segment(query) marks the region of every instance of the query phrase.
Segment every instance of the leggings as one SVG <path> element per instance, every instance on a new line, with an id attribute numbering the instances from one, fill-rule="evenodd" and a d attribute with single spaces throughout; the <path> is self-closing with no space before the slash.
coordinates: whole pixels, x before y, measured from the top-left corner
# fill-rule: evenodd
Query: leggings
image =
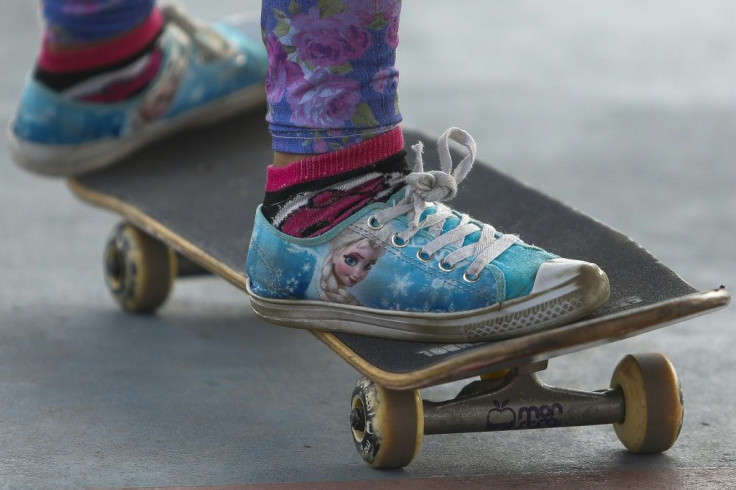
<path id="1" fill-rule="evenodd" d="M 401 0 L 263 0 L 261 15 L 263 39 L 268 55 L 269 63 L 266 85 L 268 108 L 266 116 L 275 151 L 300 154 L 324 153 L 341 149 L 392 129 L 401 122 L 397 94 L 399 74 L 395 66 L 395 50 L 398 44 L 398 29 Z M 154 6 L 154 0 L 42 0 L 47 39 L 59 44 L 92 43 L 117 36 L 134 28 L 149 16 Z"/>

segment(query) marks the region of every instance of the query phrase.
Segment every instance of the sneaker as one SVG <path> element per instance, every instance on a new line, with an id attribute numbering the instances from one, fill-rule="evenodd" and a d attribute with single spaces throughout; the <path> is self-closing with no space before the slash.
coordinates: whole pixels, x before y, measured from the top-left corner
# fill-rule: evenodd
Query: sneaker
<path id="1" fill-rule="evenodd" d="M 442 171 L 424 172 L 420 144 L 414 147 L 417 156 L 414 171 L 405 177 L 405 185 L 387 201 L 368 205 L 325 233 L 312 238 L 296 238 L 278 231 L 258 209 L 247 259 L 248 290 L 255 313 L 267 321 L 284 326 L 352 333 L 396 339 L 450 342 L 486 341 L 524 335 L 570 322 L 591 312 L 609 298 L 609 284 L 606 274 L 595 264 L 562 258 L 521 241 L 517 236 L 505 234 L 441 203 L 455 195 L 458 185 L 471 169 L 475 156 L 475 143 L 465 131 L 453 127 L 439 139 Z M 454 169 L 449 150 L 449 138 L 465 145 L 470 152 Z"/>
<path id="2" fill-rule="evenodd" d="M 265 50 L 260 40 L 251 39 L 224 22 L 204 25 L 190 19 L 181 11 L 173 7 L 163 7 L 165 25 L 159 41 L 163 57 L 157 76 L 146 89 L 131 99 L 114 103 L 91 103 L 64 97 L 32 79 L 28 80 L 22 93 L 18 110 L 9 130 L 9 144 L 14 161 L 28 170 L 47 175 L 71 175 L 92 171 L 114 163 L 135 150 L 155 140 L 186 128 L 215 122 L 239 112 L 265 103 L 264 81 L 268 64 Z"/>

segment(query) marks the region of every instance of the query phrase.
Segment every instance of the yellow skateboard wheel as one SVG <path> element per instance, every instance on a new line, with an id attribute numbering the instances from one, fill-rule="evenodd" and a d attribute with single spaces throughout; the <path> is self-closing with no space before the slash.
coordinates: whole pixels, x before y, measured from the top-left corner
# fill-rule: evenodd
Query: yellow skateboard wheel
<path id="1" fill-rule="evenodd" d="M 151 237 L 129 223 L 121 222 L 113 229 L 107 243 L 104 254 L 105 280 L 108 288 L 114 298 L 124 311 L 135 313 L 152 313 L 165 302 L 171 290 L 176 274 L 176 257 L 174 252 L 163 243 Z"/>
<path id="2" fill-rule="evenodd" d="M 684 412 L 681 387 L 674 368 L 668 359 L 663 354 L 637 354 L 624 357 L 614 371 L 611 382 L 611 387 L 621 389 L 623 393 L 625 405 L 625 417 L 622 421 L 613 425 L 619 439 L 629 451 L 636 453 L 656 453 L 668 450 L 675 442 L 679 435 L 682 424 Z"/>
<path id="3" fill-rule="evenodd" d="M 420 448 L 424 429 L 423 407 L 421 397 L 418 390 L 397 391 L 389 390 L 363 377 L 357 382 L 351 398 L 350 420 L 353 438 L 356 448 L 365 461 L 372 467 L 379 469 L 398 468 L 406 466 L 412 461 Z"/>

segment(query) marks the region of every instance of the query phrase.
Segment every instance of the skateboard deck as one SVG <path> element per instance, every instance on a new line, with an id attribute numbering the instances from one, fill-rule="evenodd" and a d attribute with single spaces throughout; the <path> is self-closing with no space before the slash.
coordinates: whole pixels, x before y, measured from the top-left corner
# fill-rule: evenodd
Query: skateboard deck
<path id="1" fill-rule="evenodd" d="M 417 453 L 424 435 L 457 432 L 495 431 L 613 423 L 618 439 L 634 453 L 662 452 L 674 445 L 682 425 L 683 401 L 679 380 L 670 362 L 660 354 L 638 354 L 625 357 L 613 373 L 610 389 L 589 392 L 546 386 L 536 374 L 553 357 L 630 337 L 723 307 L 731 300 L 725 288 L 699 292 L 625 235 L 479 162 L 463 185 L 464 189 L 453 202 L 454 207 L 560 255 L 595 262 L 607 272 L 611 288 L 610 300 L 593 314 L 566 326 L 504 341 L 455 344 L 400 341 L 315 330 L 310 332 L 362 374 L 352 393 L 349 416 L 353 442 L 361 457 L 374 468 L 406 467 Z M 206 269 L 245 291 L 247 279 L 243 271 L 255 209 L 263 197 L 266 165 L 271 159 L 270 141 L 261 111 L 161 141 L 109 169 L 69 180 L 70 188 L 81 200 L 119 213 L 128 224 L 116 228 L 105 252 L 108 286 L 120 303 L 120 270 L 137 270 L 129 277 L 165 277 L 166 288 L 157 284 L 157 300 L 145 308 L 153 308 L 167 296 L 174 270 L 181 276 Z M 423 400 L 417 389 L 476 376 L 455 398 L 439 402 Z M 434 139 L 417 131 L 405 130 L 406 145 L 424 140 L 426 162 L 437 161 Z M 139 287 L 123 287 L 126 295 Z"/>
<path id="2" fill-rule="evenodd" d="M 311 332 L 361 373 L 385 387 L 396 389 L 416 389 L 513 366 L 539 361 L 650 331 L 727 305 L 730 297 L 725 288 L 699 292 L 631 239 L 584 214 L 479 162 L 466 181 L 453 206 L 508 233 L 519 234 L 524 240 L 564 256 L 598 263 L 608 274 L 611 287 L 610 300 L 590 316 L 564 327 L 502 341 L 459 344 L 442 344 L 388 340 L 349 334 L 315 331 Z M 245 291 L 246 278 L 243 271 L 254 211 L 263 198 L 266 165 L 271 159 L 270 141 L 262 112 L 255 111 L 212 127 L 200 129 L 159 142 L 111 168 L 70 180 L 71 190 L 82 200 L 115 212 L 201 266 Z M 407 147 L 420 139 L 426 144 L 425 162 L 438 161 L 433 153 L 436 139 L 420 132 L 405 129 Z"/>

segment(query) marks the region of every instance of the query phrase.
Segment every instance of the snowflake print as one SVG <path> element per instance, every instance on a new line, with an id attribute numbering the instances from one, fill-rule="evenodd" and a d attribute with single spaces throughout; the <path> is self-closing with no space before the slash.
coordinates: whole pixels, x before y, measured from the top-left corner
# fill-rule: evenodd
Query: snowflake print
<path id="1" fill-rule="evenodd" d="M 398 297 L 407 296 L 410 291 L 414 283 L 411 279 L 411 275 L 407 273 L 402 277 L 397 279 L 387 287 L 392 292 L 393 296 Z"/>

